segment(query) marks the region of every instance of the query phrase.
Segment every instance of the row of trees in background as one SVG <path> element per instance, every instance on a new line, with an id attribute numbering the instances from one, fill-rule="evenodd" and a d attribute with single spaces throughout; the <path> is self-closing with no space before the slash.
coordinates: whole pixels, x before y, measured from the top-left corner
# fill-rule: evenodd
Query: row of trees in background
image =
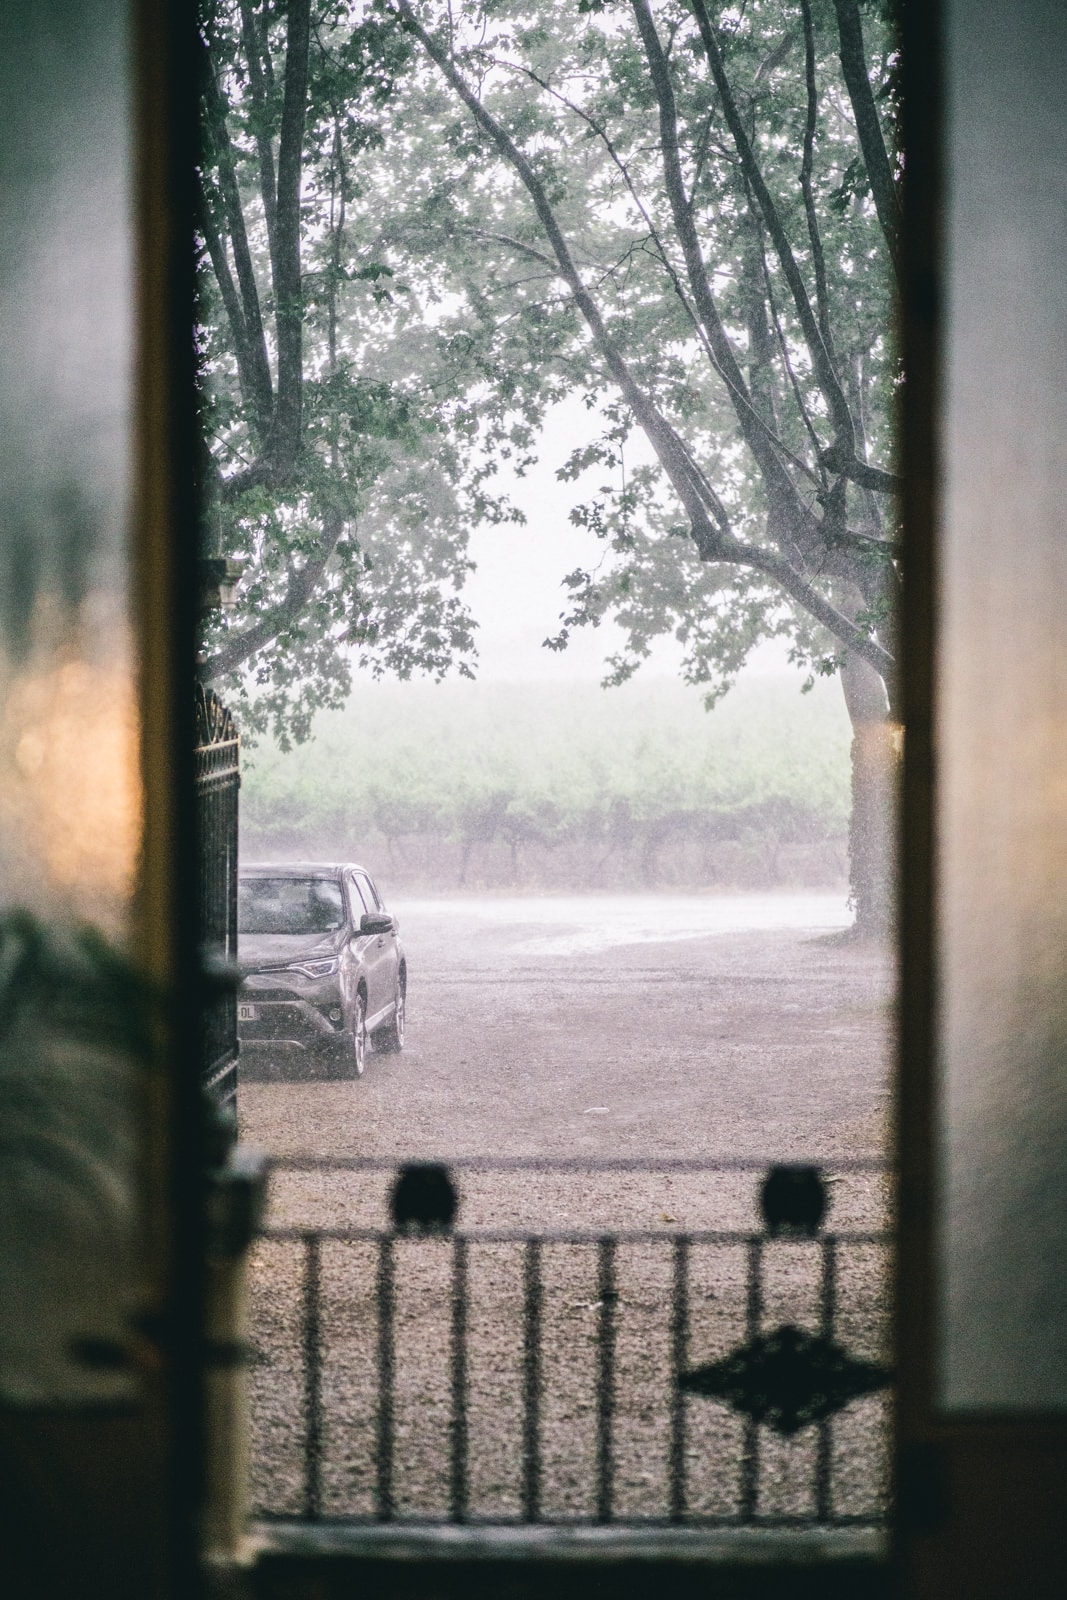
<path id="1" fill-rule="evenodd" d="M 242 846 L 248 859 L 312 854 L 325 860 L 354 856 L 378 872 L 390 891 L 438 892 L 454 886 L 559 888 L 756 887 L 797 884 L 841 887 L 848 813 L 847 720 L 827 685 L 799 706 L 788 682 L 743 684 L 708 724 L 697 695 L 662 679 L 620 691 L 606 708 L 596 686 L 493 685 L 477 697 L 446 687 L 383 688 L 322 722 L 314 745 L 284 754 L 268 743 L 258 746 L 246 767 L 242 804 Z"/>
<path id="2" fill-rule="evenodd" d="M 394 899 L 399 894 L 434 895 L 451 890 L 547 892 L 842 889 L 847 880 L 847 832 L 828 833 L 824 818 L 784 800 L 728 808 L 706 803 L 657 807 L 655 795 L 638 807 L 627 797 L 600 797 L 573 802 L 558 796 L 530 796 L 509 783 L 430 797 L 413 786 L 419 770 L 395 773 L 396 785 L 379 783 L 367 796 L 314 796 L 306 809 L 290 794 L 283 803 L 256 812 L 244 844 L 252 859 L 333 858 L 342 853 L 330 841 L 355 838 Z"/>
<path id="3" fill-rule="evenodd" d="M 589 0 L 531 8 L 518 1 L 377 0 L 357 13 L 345 3 L 218 1 L 206 12 L 203 250 L 212 270 L 205 291 L 204 340 L 217 538 L 247 565 L 242 612 L 209 646 L 211 670 L 243 692 L 251 676 L 259 686 L 254 715 L 301 734 L 312 708 L 343 696 L 353 648 L 377 671 L 472 669 L 473 638 L 459 598 L 471 520 L 512 514 L 490 491 L 495 463 L 529 459 L 545 409 L 568 395 L 585 399 L 591 429 L 559 471 L 576 482 L 574 520 L 603 540 L 604 560 L 566 575 L 567 609 L 550 643 L 564 649 L 570 630 L 615 615 L 629 640 L 607 676 L 624 680 L 664 630 L 684 642 L 686 675 L 720 697 L 761 638 L 784 636 L 804 670 L 840 674 L 853 727 L 853 886 L 860 924 L 878 925 L 887 908 L 888 789 L 895 757 L 893 623 L 898 578 L 891 415 L 899 375 L 889 337 L 899 226 L 899 172 L 893 153 L 895 61 L 885 6 L 848 0 L 744 0 L 725 8 L 697 0 Z"/>

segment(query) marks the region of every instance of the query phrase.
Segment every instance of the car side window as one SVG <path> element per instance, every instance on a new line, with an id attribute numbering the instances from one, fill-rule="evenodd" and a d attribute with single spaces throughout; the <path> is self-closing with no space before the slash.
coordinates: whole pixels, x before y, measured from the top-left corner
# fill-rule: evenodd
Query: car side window
<path id="1" fill-rule="evenodd" d="M 351 904 L 353 921 L 358 928 L 359 923 L 364 911 L 370 909 L 370 905 L 356 874 L 351 873 L 346 875 Z"/>
<path id="2" fill-rule="evenodd" d="M 372 882 L 366 874 L 357 872 L 354 876 L 368 910 L 383 910 L 382 902 Z"/>

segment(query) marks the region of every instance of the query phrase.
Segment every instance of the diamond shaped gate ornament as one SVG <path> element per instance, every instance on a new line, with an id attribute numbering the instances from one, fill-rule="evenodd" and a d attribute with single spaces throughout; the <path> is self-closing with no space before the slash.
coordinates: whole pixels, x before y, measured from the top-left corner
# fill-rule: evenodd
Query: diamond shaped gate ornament
<path id="1" fill-rule="evenodd" d="M 834 1415 L 853 1399 L 889 1386 L 891 1375 L 884 1367 L 853 1357 L 832 1339 L 813 1335 L 789 1323 L 769 1333 L 757 1335 L 719 1361 L 680 1374 L 679 1387 L 690 1393 L 720 1399 L 757 1422 L 764 1422 L 782 1434 L 791 1435 L 803 1427 Z"/>

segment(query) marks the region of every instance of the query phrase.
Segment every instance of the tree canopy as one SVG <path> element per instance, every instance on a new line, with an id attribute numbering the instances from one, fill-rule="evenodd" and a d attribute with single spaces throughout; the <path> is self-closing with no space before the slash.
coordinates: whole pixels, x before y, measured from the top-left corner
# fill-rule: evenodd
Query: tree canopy
<path id="1" fill-rule="evenodd" d="M 630 675 L 664 631 L 683 642 L 686 675 L 717 697 L 761 638 L 780 635 L 809 670 L 840 671 L 858 743 L 884 769 L 886 713 L 893 699 L 893 622 L 898 574 L 891 422 L 899 375 L 891 335 L 902 179 L 893 140 L 897 63 L 886 5 L 848 0 L 577 0 L 547 7 L 524 0 L 377 0 L 360 7 L 334 0 L 216 0 L 205 17 L 205 149 L 202 214 L 206 412 L 220 549 L 247 562 L 242 613 L 210 643 L 209 671 L 255 671 L 259 716 L 301 734 L 314 707 L 344 694 L 353 649 L 377 671 L 473 671 L 473 632 L 461 602 L 467 531 L 479 519 L 516 515 L 491 487 L 498 463 L 528 464 L 546 408 L 566 396 L 581 396 L 595 425 L 557 472 L 565 480 L 599 469 L 600 485 L 573 507 L 572 520 L 603 541 L 600 563 L 565 574 L 567 604 L 551 646 L 564 649 L 572 628 L 614 615 L 628 643 L 606 666 L 616 682 Z"/>
<path id="2" fill-rule="evenodd" d="M 851 656 L 889 678 L 895 565 L 891 409 L 897 376 L 888 334 L 899 211 L 891 135 L 895 62 L 884 16 L 851 0 L 770 0 L 712 11 L 702 0 L 580 0 L 564 6 L 386 0 L 358 11 L 342 4 L 215 5 L 206 20 L 204 246 L 213 270 L 204 301 L 217 517 L 226 550 L 247 560 L 246 616 L 215 651 L 217 672 L 254 660 L 261 681 L 290 687 L 301 676 L 341 685 L 349 644 L 383 668 L 470 664 L 471 633 L 452 586 L 463 582 L 466 530 L 475 518 L 509 514 L 488 492 L 494 458 L 531 451 L 544 407 L 577 392 L 603 420 L 602 434 L 559 467 L 564 477 L 596 463 L 610 481 L 573 516 L 603 537 L 606 561 L 566 577 L 572 601 L 557 645 L 572 626 L 614 611 L 627 629 L 631 648 L 610 666 L 617 677 L 631 672 L 655 634 L 669 628 L 684 640 L 689 675 L 720 689 L 757 639 L 778 632 L 826 671 Z M 655 459 L 626 473 L 627 438 L 641 428 Z"/>
<path id="3" fill-rule="evenodd" d="M 448 225 L 469 246 L 450 257 L 461 303 L 487 312 L 512 348 L 516 325 L 536 326 L 534 358 L 509 349 L 507 370 L 536 385 L 547 361 L 605 415 L 605 431 L 560 469 L 565 477 L 596 461 L 613 479 L 571 514 L 602 537 L 606 553 L 594 573 L 578 568 L 566 578 L 572 602 L 555 645 L 564 648 L 570 628 L 612 613 L 625 627 L 629 645 L 609 666 L 616 682 L 636 669 L 656 634 L 670 630 L 685 645 L 685 674 L 720 695 L 760 638 L 786 636 L 795 660 L 840 675 L 854 729 L 851 852 L 857 927 L 882 926 L 891 902 L 892 777 L 900 747 L 892 718 L 895 602 L 899 579 L 892 463 L 894 395 L 900 379 L 891 333 L 899 241 L 901 167 L 895 152 L 897 61 L 886 7 L 849 0 L 753 0 L 714 9 L 701 0 L 587 0 L 552 10 L 506 3 L 456 8 L 429 0 L 395 0 L 395 8 L 467 115 L 464 134 L 441 105 L 434 149 L 450 151 L 450 167 L 424 162 L 420 213 L 432 216 L 446 195 Z M 639 429 L 654 459 L 626 475 L 625 447 Z M 497 179 L 476 180 L 488 151 Z"/>
<path id="4" fill-rule="evenodd" d="M 473 426 L 467 379 L 439 357 L 439 342 L 383 252 L 378 217 L 362 200 L 361 170 L 383 160 L 397 82 L 409 64 L 412 49 L 393 18 L 369 15 L 356 24 L 345 3 L 254 4 L 252 0 L 209 0 L 202 13 L 203 153 L 199 171 L 200 327 L 207 551 L 238 560 L 243 569 L 238 608 L 206 629 L 203 670 L 241 701 L 245 726 L 272 725 L 282 738 L 305 736 L 315 708 L 345 699 L 355 660 L 380 673 L 472 671 L 474 629 L 458 594 L 469 569 L 466 531 L 478 522 L 510 514 L 491 493 L 468 441 Z"/>
<path id="5" fill-rule="evenodd" d="M 469 242 L 450 259 L 469 306 L 490 302 L 508 347 L 517 341 L 509 319 L 542 324 L 526 364 L 509 349 L 508 367 L 536 369 L 554 334 L 547 361 L 604 409 L 607 425 L 601 440 L 563 465 L 565 474 L 597 459 L 615 481 L 575 514 L 602 535 L 611 556 L 596 575 L 571 573 L 574 623 L 614 610 L 628 627 L 632 650 L 615 672 L 631 671 L 654 633 L 670 626 L 688 644 L 690 672 L 716 686 L 728 681 L 757 637 L 785 631 L 800 652 L 835 667 L 848 653 L 889 676 L 894 565 L 890 414 L 896 374 L 888 335 L 897 226 L 896 181 L 871 81 L 891 113 L 894 59 L 876 17 L 876 51 L 866 56 L 856 4 L 764 3 L 711 13 L 704 3 L 585 3 L 552 9 L 497 5 L 448 9 L 398 0 L 398 9 L 481 136 L 477 142 L 450 129 L 442 107 L 438 144 L 456 152 L 448 168 L 423 168 L 419 206 L 430 217 L 448 194 L 452 232 Z M 626 440 L 641 428 L 657 462 L 623 479 Z M 495 160 L 496 182 L 474 181 L 487 149 Z"/>

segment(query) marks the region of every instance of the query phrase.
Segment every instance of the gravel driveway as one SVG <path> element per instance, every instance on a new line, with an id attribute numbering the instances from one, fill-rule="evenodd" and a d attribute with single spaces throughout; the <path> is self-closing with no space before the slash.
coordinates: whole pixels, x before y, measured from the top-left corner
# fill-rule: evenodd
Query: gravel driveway
<path id="1" fill-rule="evenodd" d="M 276 1059 L 242 1067 L 241 1136 L 279 1156 L 681 1158 L 837 1161 L 885 1154 L 890 1062 L 892 973 L 885 953 L 834 938 L 848 918 L 836 896 L 769 896 L 429 901 L 397 906 L 410 967 L 407 1046 L 401 1056 L 371 1055 L 362 1082 L 333 1079 L 326 1068 Z M 471 1235 L 493 1228 L 655 1232 L 659 1238 L 618 1248 L 614 1441 L 615 1505 L 618 1515 L 663 1517 L 668 1512 L 670 1282 L 673 1234 L 754 1225 L 756 1177 L 654 1171 L 461 1173 L 460 1226 Z M 445 1242 L 400 1241 L 396 1256 L 393 1501 L 398 1516 L 441 1516 L 449 1493 L 451 1250 Z M 594 1248 L 558 1244 L 543 1251 L 542 1509 L 547 1516 L 588 1517 L 594 1510 L 597 1284 Z M 322 1507 L 326 1514 L 373 1514 L 377 1368 L 374 1245 L 324 1244 L 321 1262 L 323 1382 Z M 514 1518 L 521 1511 L 522 1247 L 474 1242 L 469 1249 L 469 1502 L 476 1517 Z M 299 1246 L 263 1241 L 253 1261 L 255 1495 L 264 1511 L 299 1513 L 303 1456 L 300 1303 L 303 1263 Z M 271 1223 L 293 1227 L 380 1227 L 386 1216 L 387 1174 L 280 1173 L 274 1183 Z M 725 1406 L 698 1399 L 686 1401 L 687 1504 L 696 1514 L 736 1514 L 743 1425 Z M 745 1266 L 736 1248 L 705 1247 L 690 1255 L 691 1362 L 720 1359 L 744 1337 Z M 884 1400 L 856 1400 L 832 1425 L 833 1510 L 871 1516 L 883 1494 Z M 856 1356 L 886 1359 L 885 1251 L 864 1245 L 841 1257 L 838 1336 Z M 815 1429 L 784 1442 L 761 1428 L 760 1515 L 811 1515 Z M 813 1245 L 768 1247 L 764 1323 L 816 1327 L 819 1260 Z M 881 1177 L 845 1174 L 831 1187 L 831 1227 L 884 1227 L 887 1205 Z"/>

